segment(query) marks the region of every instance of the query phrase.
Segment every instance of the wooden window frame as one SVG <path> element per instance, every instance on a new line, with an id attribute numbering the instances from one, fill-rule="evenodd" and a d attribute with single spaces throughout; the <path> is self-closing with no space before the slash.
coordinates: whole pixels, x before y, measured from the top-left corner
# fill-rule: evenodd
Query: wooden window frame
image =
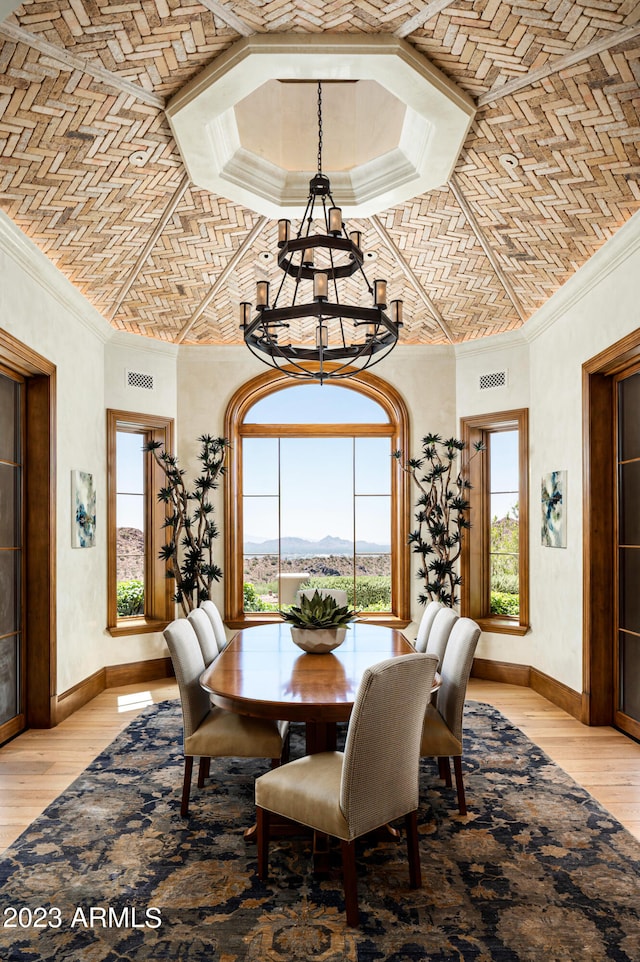
<path id="1" fill-rule="evenodd" d="M 461 574 L 462 578 L 461 603 L 462 614 L 475 619 L 483 631 L 508 634 L 525 635 L 529 629 L 529 465 L 528 408 L 524 408 L 490 414 L 461 418 L 461 437 L 466 446 L 463 457 L 463 466 L 472 485 L 469 495 L 471 528 L 464 533 L 461 556 Z M 490 613 L 489 562 L 490 531 L 489 459 L 487 450 L 475 453 L 474 445 L 481 441 L 485 443 L 491 433 L 514 429 L 519 431 L 519 549 L 520 611 L 517 619 Z"/>
<path id="2" fill-rule="evenodd" d="M 282 619 L 277 613 L 244 611 L 243 584 L 242 440 L 243 436 L 324 437 L 389 435 L 392 449 L 401 451 L 401 461 L 392 460 L 391 505 L 391 586 L 394 609 L 390 614 L 374 612 L 362 614 L 360 619 L 393 627 L 405 627 L 411 621 L 410 598 L 410 556 L 407 542 L 410 508 L 410 477 L 401 467 L 409 457 L 409 419 L 406 405 L 394 388 L 381 379 L 368 373 L 355 373 L 349 380 L 349 386 L 378 403 L 389 417 L 389 425 L 337 424 L 289 424 L 276 427 L 270 432 L 261 425 L 245 425 L 244 420 L 249 408 L 268 395 L 299 383 L 281 371 L 267 371 L 243 385 L 229 401 L 225 419 L 225 435 L 231 442 L 226 469 L 225 488 L 225 622 L 235 629 Z"/>
<path id="3" fill-rule="evenodd" d="M 173 581 L 166 577 L 166 564 L 159 556 L 160 547 L 166 542 L 167 531 L 162 526 L 167 510 L 157 498 L 157 493 L 166 481 L 164 475 L 150 451 L 145 456 L 145 615 L 119 619 L 117 612 L 117 559 L 116 540 L 117 522 L 116 499 L 116 438 L 118 430 L 144 433 L 148 440 L 159 441 L 166 453 L 173 453 L 173 419 L 124 411 L 107 409 L 107 556 L 108 577 L 107 588 L 107 629 L 112 636 L 119 636 L 161 631 L 174 618 Z"/>

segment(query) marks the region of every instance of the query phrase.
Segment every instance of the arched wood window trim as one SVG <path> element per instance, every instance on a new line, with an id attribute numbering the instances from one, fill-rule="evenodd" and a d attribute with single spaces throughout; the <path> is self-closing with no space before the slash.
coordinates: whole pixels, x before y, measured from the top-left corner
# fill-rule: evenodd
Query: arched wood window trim
<path id="1" fill-rule="evenodd" d="M 246 383 L 230 398 L 225 417 L 225 435 L 231 442 L 227 465 L 225 489 L 225 620 L 230 627 L 237 628 L 279 619 L 280 615 L 261 612 L 245 613 L 243 609 L 242 438 L 252 433 L 243 423 L 251 407 L 267 395 L 301 383 L 278 371 L 267 371 Z M 410 478 L 401 468 L 399 461 L 392 459 L 392 508 L 391 531 L 392 581 L 393 614 L 373 613 L 362 617 L 380 624 L 403 628 L 411 620 L 410 605 L 410 553 L 407 544 L 407 535 L 410 525 Z M 348 387 L 365 395 L 380 405 L 389 418 L 388 433 L 392 440 L 391 449 L 401 451 L 403 464 L 409 456 L 409 417 L 405 402 L 394 388 L 380 378 L 369 373 L 358 373 L 349 379 Z M 366 434 L 366 425 L 331 424 L 309 425 L 291 425 L 282 426 L 281 436 L 348 436 L 355 431 Z M 379 435 L 384 432 L 384 425 L 377 424 L 374 432 Z"/>

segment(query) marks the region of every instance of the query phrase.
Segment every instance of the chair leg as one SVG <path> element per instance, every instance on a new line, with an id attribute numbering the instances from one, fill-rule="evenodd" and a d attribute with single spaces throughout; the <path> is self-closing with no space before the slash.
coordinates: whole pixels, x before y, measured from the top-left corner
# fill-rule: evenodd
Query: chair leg
<path id="1" fill-rule="evenodd" d="M 268 876 L 268 858 L 270 815 L 269 811 L 257 806 L 256 807 L 256 824 L 257 846 L 258 870 L 258 876 L 261 880 L 265 880 Z"/>
<path id="2" fill-rule="evenodd" d="M 182 797 L 181 804 L 181 815 L 185 818 L 188 814 L 189 808 L 189 799 L 193 765 L 193 756 L 185 756 L 185 766 Z"/>
<path id="3" fill-rule="evenodd" d="M 451 779 L 450 762 L 448 757 L 438 757 L 439 777 L 444 780 L 447 787 L 451 787 L 452 785 Z"/>
<path id="4" fill-rule="evenodd" d="M 205 783 L 205 779 L 209 777 L 210 769 L 210 757 L 201 757 L 199 765 L 198 780 L 197 782 L 198 788 L 203 788 Z"/>
<path id="5" fill-rule="evenodd" d="M 405 823 L 407 842 L 407 850 L 409 866 L 410 884 L 411 888 L 419 888 L 422 886 L 421 869 L 417 823 L 417 811 L 409 812 L 405 817 Z"/>
<path id="6" fill-rule="evenodd" d="M 356 865 L 355 856 L 355 842 L 341 841 L 342 855 L 343 880 L 347 925 L 355 927 L 359 925 L 359 918 Z"/>
<path id="7" fill-rule="evenodd" d="M 459 813 L 462 815 L 467 815 L 467 810 L 462 771 L 461 756 L 455 756 L 453 757 L 459 809 Z"/>

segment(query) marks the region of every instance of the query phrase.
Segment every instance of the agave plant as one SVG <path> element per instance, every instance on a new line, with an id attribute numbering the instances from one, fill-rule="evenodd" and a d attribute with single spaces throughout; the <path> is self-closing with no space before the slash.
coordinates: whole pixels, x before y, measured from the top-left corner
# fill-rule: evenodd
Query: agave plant
<path id="1" fill-rule="evenodd" d="M 288 610 L 280 612 L 286 622 L 297 628 L 313 629 L 348 627 L 349 622 L 355 619 L 357 612 L 348 608 L 339 606 L 332 595 L 323 596 L 316 590 L 311 597 L 302 594 L 299 606 L 293 606 Z"/>

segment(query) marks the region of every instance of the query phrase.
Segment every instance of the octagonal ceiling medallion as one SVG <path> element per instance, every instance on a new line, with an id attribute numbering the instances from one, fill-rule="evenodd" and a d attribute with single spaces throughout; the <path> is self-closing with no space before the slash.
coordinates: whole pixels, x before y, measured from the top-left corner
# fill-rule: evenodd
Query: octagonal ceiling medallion
<path id="1" fill-rule="evenodd" d="M 172 99 L 166 112 L 191 180 L 198 186 L 273 218 L 298 214 L 308 198 L 310 178 L 317 169 L 317 129 L 316 82 L 323 81 L 323 170 L 331 179 L 333 194 L 347 216 L 369 216 L 446 183 L 453 169 L 475 112 L 473 101 L 408 44 L 392 36 L 296 36 L 260 35 L 243 39 L 218 58 Z"/>

